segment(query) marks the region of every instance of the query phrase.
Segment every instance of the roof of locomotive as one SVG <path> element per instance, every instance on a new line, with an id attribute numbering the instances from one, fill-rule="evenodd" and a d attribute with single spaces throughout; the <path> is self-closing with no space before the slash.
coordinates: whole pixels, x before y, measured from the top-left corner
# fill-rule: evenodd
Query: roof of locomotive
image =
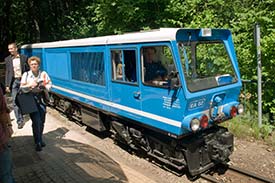
<path id="1" fill-rule="evenodd" d="M 154 30 L 137 32 L 131 33 L 127 33 L 119 35 L 112 35 L 99 37 L 95 37 L 80 39 L 75 39 L 62 41 L 48 42 L 43 43 L 27 44 L 26 44 L 20 47 L 23 48 L 48 48 L 63 47 L 84 46 L 102 45 L 111 44 L 133 43 L 149 42 L 164 41 L 168 41 L 175 40 L 177 32 L 180 28 L 159 28 L 161 29 Z"/>

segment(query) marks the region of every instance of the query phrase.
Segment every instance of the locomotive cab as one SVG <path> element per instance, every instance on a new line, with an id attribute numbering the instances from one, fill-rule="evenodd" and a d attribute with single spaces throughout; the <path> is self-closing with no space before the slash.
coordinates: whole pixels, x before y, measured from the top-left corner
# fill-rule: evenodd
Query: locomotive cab
<path id="1" fill-rule="evenodd" d="M 182 74 L 179 80 L 183 83 L 181 85 L 185 93 L 186 103 L 182 125 L 182 130 L 190 136 L 183 138 L 182 143 L 189 171 L 192 176 L 200 173 L 219 163 L 226 163 L 229 159 L 230 154 L 233 152 L 233 135 L 224 128 L 218 126 L 218 124 L 234 117 L 243 112 L 243 106 L 238 102 L 241 86 L 241 80 L 236 57 L 230 31 L 226 30 L 210 29 L 183 29 L 178 32 L 177 39 L 177 43 L 180 60 L 180 70 Z M 170 83 L 175 86 L 174 81 Z"/>
<path id="2" fill-rule="evenodd" d="M 216 124 L 227 120 L 243 112 L 243 106 L 238 102 L 241 86 L 241 80 L 236 57 L 230 31 L 226 30 L 208 29 L 197 29 L 195 30 L 182 30 L 182 34 L 178 35 L 177 42 L 180 58 L 183 86 L 186 99 L 186 108 L 184 114 L 183 127 L 189 131 L 194 132 L 208 128 Z"/>

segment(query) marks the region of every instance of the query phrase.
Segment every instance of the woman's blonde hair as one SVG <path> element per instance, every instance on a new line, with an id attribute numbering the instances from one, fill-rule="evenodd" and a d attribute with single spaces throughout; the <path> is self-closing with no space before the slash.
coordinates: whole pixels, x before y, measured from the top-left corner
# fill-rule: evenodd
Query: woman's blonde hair
<path id="1" fill-rule="evenodd" d="M 35 56 L 33 56 L 29 58 L 28 61 L 29 66 L 31 62 L 32 61 L 36 61 L 39 66 L 41 62 L 41 61 L 39 57 Z"/>

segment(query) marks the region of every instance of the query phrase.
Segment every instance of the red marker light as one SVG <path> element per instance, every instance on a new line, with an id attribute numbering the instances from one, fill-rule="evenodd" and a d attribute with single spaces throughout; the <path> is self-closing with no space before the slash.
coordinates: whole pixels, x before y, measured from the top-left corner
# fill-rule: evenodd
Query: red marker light
<path id="1" fill-rule="evenodd" d="M 208 125 L 208 117 L 205 115 L 203 115 L 200 120 L 200 125 L 202 128 L 206 128 Z"/>
<path id="2" fill-rule="evenodd" d="M 238 111 L 237 107 L 233 106 L 232 107 L 230 111 L 230 116 L 233 117 L 237 116 Z"/>

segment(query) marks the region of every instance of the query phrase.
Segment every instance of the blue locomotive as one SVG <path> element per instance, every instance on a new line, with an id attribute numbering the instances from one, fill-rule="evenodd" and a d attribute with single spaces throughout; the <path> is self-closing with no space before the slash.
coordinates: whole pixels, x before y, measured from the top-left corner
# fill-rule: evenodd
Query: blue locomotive
<path id="1" fill-rule="evenodd" d="M 47 71 L 53 81 L 53 88 L 51 92 L 52 104 L 70 117 L 81 121 L 88 126 L 100 132 L 112 131 L 118 140 L 129 145 L 132 149 L 141 149 L 149 156 L 178 171 L 187 170 L 193 176 L 200 174 L 217 164 L 228 162 L 233 149 L 233 135 L 225 128 L 218 125 L 222 122 L 228 120 L 243 112 L 243 106 L 238 102 L 238 98 L 242 84 L 236 56 L 230 30 L 223 29 L 198 29 L 163 28 L 156 30 L 92 38 L 79 39 L 44 43 L 28 44 L 21 46 L 21 52 L 29 56 L 33 55 L 41 57 L 43 70 Z"/>

